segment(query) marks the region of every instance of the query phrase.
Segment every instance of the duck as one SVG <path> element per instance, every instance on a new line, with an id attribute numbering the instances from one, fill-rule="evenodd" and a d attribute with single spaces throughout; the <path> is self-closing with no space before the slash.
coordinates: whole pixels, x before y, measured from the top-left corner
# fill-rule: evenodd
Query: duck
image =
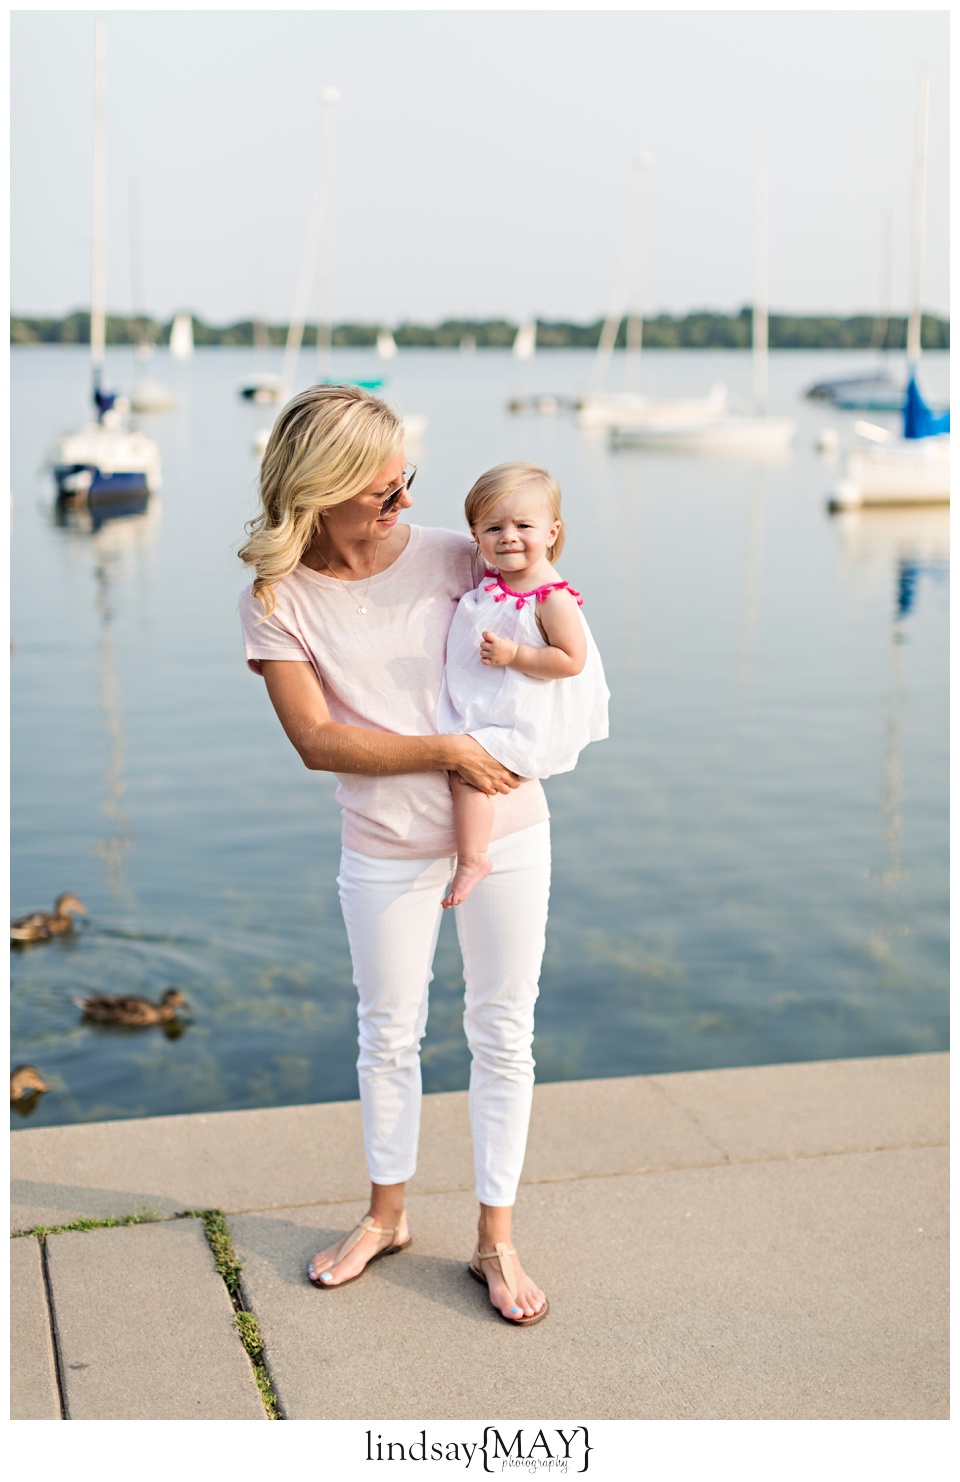
<path id="1" fill-rule="evenodd" d="M 94 994 L 74 1001 L 88 1019 L 102 1023 L 112 1023 L 133 1026 L 144 1026 L 170 1023 L 175 1017 L 178 1008 L 190 1008 L 187 999 L 179 989 L 170 986 L 163 994 L 158 1003 L 137 995 L 114 995 Z"/>
<path id="2" fill-rule="evenodd" d="M 40 1093 L 48 1091 L 52 1088 L 48 1083 L 44 1082 L 37 1068 L 31 1065 L 20 1065 L 11 1072 L 10 1081 L 10 1099 L 11 1103 L 22 1101 L 33 1097 Z"/>
<path id="3" fill-rule="evenodd" d="M 56 898 L 53 913 L 35 912 L 20 918 L 11 923 L 11 944 L 30 943 L 48 939 L 52 936 L 62 934 L 72 929 L 75 915 L 87 916 L 86 909 L 72 892 L 64 892 Z"/>

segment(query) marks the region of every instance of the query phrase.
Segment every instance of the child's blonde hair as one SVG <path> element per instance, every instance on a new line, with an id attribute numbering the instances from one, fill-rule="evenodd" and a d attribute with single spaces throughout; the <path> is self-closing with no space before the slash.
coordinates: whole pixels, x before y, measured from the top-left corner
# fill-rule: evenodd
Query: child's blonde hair
<path id="1" fill-rule="evenodd" d="M 562 522 L 555 543 L 546 550 L 547 559 L 552 562 L 559 557 L 565 542 L 565 529 L 561 516 L 561 491 L 558 483 L 544 467 L 527 462 L 511 462 L 498 465 L 481 475 L 470 490 L 465 502 L 465 514 L 470 527 L 473 532 L 490 509 L 501 499 L 531 485 L 538 489 L 552 520 Z"/>
<path id="2" fill-rule="evenodd" d="M 255 569 L 253 591 L 268 617 L 275 607 L 274 586 L 295 568 L 314 538 L 322 511 L 357 495 L 403 445 L 403 420 L 390 405 L 360 388 L 346 384 L 322 384 L 303 391 L 283 406 L 270 435 L 260 468 L 261 513 L 247 524 L 248 540 L 238 553 L 241 560 Z"/>

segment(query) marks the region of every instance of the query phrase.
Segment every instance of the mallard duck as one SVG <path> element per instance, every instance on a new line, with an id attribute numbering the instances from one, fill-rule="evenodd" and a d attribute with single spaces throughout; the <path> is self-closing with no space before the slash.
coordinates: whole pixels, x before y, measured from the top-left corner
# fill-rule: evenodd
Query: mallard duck
<path id="1" fill-rule="evenodd" d="M 72 929 L 75 915 L 87 916 L 86 909 L 74 894 L 67 892 L 58 896 L 52 913 L 35 912 L 18 919 L 11 923 L 11 943 L 16 944 L 30 943 L 48 939 L 52 936 L 64 933 Z"/>
<path id="2" fill-rule="evenodd" d="M 95 994 L 74 1001 L 83 1011 L 86 1017 L 97 1022 L 141 1026 L 169 1023 L 175 1016 L 178 1008 L 190 1008 L 188 1001 L 179 989 L 171 987 L 164 992 L 159 1003 L 134 995 L 112 995 Z"/>
<path id="3" fill-rule="evenodd" d="M 48 1083 L 44 1082 L 37 1068 L 31 1065 L 22 1065 L 17 1067 L 11 1072 L 10 1081 L 10 1099 L 12 1103 L 26 1099 L 39 1093 L 48 1091 L 52 1088 Z"/>

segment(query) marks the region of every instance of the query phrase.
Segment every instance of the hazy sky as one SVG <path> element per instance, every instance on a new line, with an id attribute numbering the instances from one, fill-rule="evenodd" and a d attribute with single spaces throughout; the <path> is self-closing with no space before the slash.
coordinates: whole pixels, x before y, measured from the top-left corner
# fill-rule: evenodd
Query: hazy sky
<path id="1" fill-rule="evenodd" d="M 336 134 L 334 317 L 387 322 L 461 315 L 591 319 L 607 311 L 630 230 L 635 156 L 649 150 L 644 305 L 648 310 L 736 309 L 751 298 L 754 156 L 765 133 L 770 158 L 769 281 L 773 309 L 854 312 L 880 301 L 886 221 L 893 220 L 893 295 L 899 310 L 908 303 L 910 223 L 917 89 L 924 65 L 932 81 L 924 306 L 948 309 L 948 13 L 942 11 L 109 11 L 106 17 L 108 166 L 108 303 L 115 312 L 130 311 L 129 181 L 136 176 L 141 202 L 146 310 L 161 316 L 186 307 L 217 324 L 265 310 L 274 321 L 290 317 L 318 169 L 321 88 L 339 88 Z M 11 303 L 17 313 L 59 313 L 88 304 L 94 12 L 17 10 L 12 14 Z M 257 251 L 265 261 L 266 290 L 257 288 Z"/>

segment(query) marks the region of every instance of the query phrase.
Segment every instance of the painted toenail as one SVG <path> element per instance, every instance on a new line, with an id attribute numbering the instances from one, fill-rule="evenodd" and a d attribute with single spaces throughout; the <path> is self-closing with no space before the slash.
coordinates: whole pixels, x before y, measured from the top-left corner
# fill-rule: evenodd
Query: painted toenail
<path id="1" fill-rule="evenodd" d="M 328 1282 L 333 1279 L 328 1271 L 324 1271 L 320 1276 L 320 1280 Z"/>
<path id="2" fill-rule="evenodd" d="M 513 1307 L 510 1309 L 511 1313 L 515 1314 L 519 1313 L 521 1309 L 518 1307 Z"/>

